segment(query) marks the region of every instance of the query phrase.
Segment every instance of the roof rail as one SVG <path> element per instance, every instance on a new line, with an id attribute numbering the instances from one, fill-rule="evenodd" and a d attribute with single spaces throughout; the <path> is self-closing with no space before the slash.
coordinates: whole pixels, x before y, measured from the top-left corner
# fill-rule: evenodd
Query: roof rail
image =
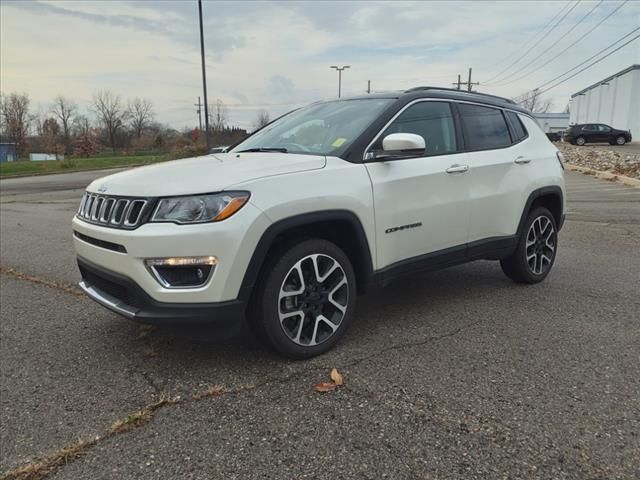
<path id="1" fill-rule="evenodd" d="M 513 100 L 503 97 L 495 95 L 473 91 L 469 92 L 464 90 L 459 90 L 455 88 L 440 87 L 432 86 L 419 86 L 406 90 L 405 93 L 427 90 L 439 90 L 456 92 L 461 93 L 466 93 L 489 97 L 503 101 L 512 104 L 516 104 Z"/>

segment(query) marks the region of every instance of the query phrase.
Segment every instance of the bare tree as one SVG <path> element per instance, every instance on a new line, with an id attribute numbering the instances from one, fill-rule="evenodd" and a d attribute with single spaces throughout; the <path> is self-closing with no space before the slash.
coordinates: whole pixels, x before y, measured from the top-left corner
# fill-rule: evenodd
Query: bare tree
<path id="1" fill-rule="evenodd" d="M 127 113 L 131 123 L 131 126 L 137 138 L 140 138 L 145 129 L 153 120 L 154 115 L 153 108 L 151 101 L 147 99 L 136 98 L 129 102 L 128 105 Z"/>
<path id="2" fill-rule="evenodd" d="M 551 99 L 543 99 L 538 89 L 533 89 L 535 90 L 528 91 L 518 96 L 513 99 L 517 104 L 527 109 L 533 113 L 545 113 L 552 109 L 553 103 Z"/>
<path id="3" fill-rule="evenodd" d="M 71 134 L 72 118 L 77 110 L 77 104 L 71 100 L 59 94 L 54 100 L 51 110 L 62 126 L 62 132 L 64 139 L 65 152 L 70 154 L 71 148 Z"/>
<path id="4" fill-rule="evenodd" d="M 59 125 L 55 118 L 49 117 L 42 122 L 42 131 L 41 136 L 44 141 L 44 146 L 46 149 L 47 153 L 54 153 L 57 160 L 60 153 L 64 153 L 64 146 L 59 143 L 59 139 L 61 130 Z"/>
<path id="5" fill-rule="evenodd" d="M 0 115 L 2 119 L 2 129 L 12 142 L 16 142 L 16 149 L 19 156 L 23 156 L 26 152 L 27 145 L 26 140 L 30 121 L 29 112 L 29 105 L 30 101 L 28 95 L 13 93 L 7 96 L 3 96 L 0 103 Z"/>
<path id="6" fill-rule="evenodd" d="M 72 131 L 75 136 L 80 136 L 87 135 L 91 129 L 91 125 L 89 120 L 86 116 L 82 115 L 77 115 L 74 119 L 72 123 Z"/>
<path id="7" fill-rule="evenodd" d="M 121 96 L 110 91 L 106 90 L 95 93 L 93 97 L 93 107 L 98 119 L 105 129 L 112 150 L 115 154 L 116 146 L 116 138 L 119 130 L 122 128 L 127 117 L 127 113 L 121 103 Z"/>
<path id="8" fill-rule="evenodd" d="M 221 100 L 217 99 L 212 111 L 210 114 L 211 116 L 211 120 L 210 127 L 214 133 L 221 133 L 227 125 L 228 119 L 228 112 L 227 108 Z"/>
<path id="9" fill-rule="evenodd" d="M 257 130 L 265 126 L 269 123 L 270 123 L 270 117 L 269 113 L 265 110 L 263 109 L 258 112 L 258 116 L 254 122 L 254 128 Z"/>

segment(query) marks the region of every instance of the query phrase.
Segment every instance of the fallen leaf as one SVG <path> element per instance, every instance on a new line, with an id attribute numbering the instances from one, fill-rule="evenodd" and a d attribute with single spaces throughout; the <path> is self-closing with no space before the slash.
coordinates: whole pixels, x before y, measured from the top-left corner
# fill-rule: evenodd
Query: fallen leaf
<path id="1" fill-rule="evenodd" d="M 343 377 L 337 370 L 338 369 L 334 368 L 331 371 L 330 376 L 331 380 L 335 383 L 336 386 L 342 386 L 344 382 Z"/>
<path id="2" fill-rule="evenodd" d="M 331 382 L 320 382 L 314 386 L 314 388 L 317 392 L 324 393 L 329 392 L 335 390 L 337 386 L 335 383 Z"/>

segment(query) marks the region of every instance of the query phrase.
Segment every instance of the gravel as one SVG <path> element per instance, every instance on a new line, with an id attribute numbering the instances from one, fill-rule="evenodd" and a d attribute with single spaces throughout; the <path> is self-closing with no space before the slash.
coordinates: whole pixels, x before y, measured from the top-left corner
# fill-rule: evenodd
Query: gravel
<path id="1" fill-rule="evenodd" d="M 640 179 L 640 153 L 636 153 L 627 151 L 622 152 L 608 149 L 594 149 L 576 146 L 562 142 L 556 144 L 564 155 L 567 163 L 579 166 Z"/>

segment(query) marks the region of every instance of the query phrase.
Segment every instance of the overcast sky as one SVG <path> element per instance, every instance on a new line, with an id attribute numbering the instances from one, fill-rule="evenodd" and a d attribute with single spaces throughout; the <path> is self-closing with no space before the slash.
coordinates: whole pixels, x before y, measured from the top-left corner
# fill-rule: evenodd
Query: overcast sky
<path id="1" fill-rule="evenodd" d="M 549 34 L 537 35 L 563 7 L 565 13 L 576 3 L 561 0 L 542 2 L 507 1 L 441 2 L 204 2 L 205 40 L 210 104 L 218 97 L 229 106 L 231 123 L 249 128 L 262 107 L 274 117 L 298 105 L 337 96 L 337 74 L 328 65 L 341 64 L 352 65 L 343 75 L 343 95 L 363 94 L 370 79 L 373 91 L 403 89 L 419 85 L 448 86 L 473 66 L 473 80 L 481 83 L 479 90 L 510 97 L 540 85 L 570 69 L 640 25 L 640 2 L 632 0 L 566 53 L 542 68 L 536 68 L 588 31 L 624 1 L 581 2 Z M 1 92 L 29 93 L 35 108 L 45 108 L 57 93 L 73 98 L 85 108 L 90 104 L 93 92 L 108 88 L 125 98 L 144 97 L 153 101 L 157 120 L 179 128 L 198 124 L 194 104 L 202 93 L 196 0 L 168 1 L 12 1 L 2 0 L 0 8 Z M 588 70 L 549 92 L 557 112 L 565 108 L 571 94 L 640 60 L 639 39 Z M 482 85 L 516 60 L 516 64 L 498 78 L 507 77 L 503 86 Z M 563 39 L 546 53 L 541 53 L 564 35 Z M 544 39 L 525 56 L 538 37 Z M 577 27 L 568 30 L 597 6 Z M 530 62 L 530 66 L 509 77 Z"/>

